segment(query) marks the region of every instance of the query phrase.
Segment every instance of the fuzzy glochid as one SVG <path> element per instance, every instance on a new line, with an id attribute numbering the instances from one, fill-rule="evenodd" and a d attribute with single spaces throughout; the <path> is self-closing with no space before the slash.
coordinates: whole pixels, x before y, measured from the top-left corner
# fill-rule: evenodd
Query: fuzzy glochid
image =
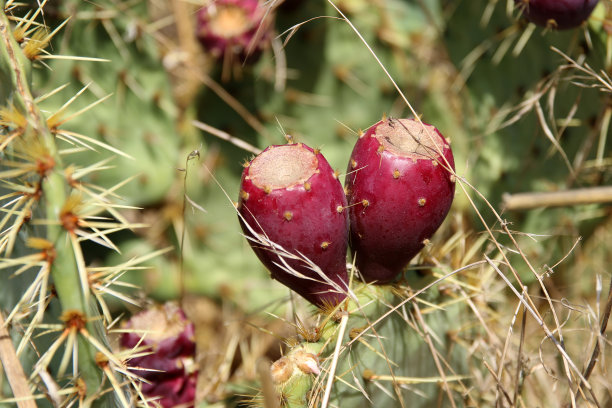
<path id="1" fill-rule="evenodd" d="M 365 281 L 383 283 L 391 282 L 424 246 L 424 242 L 431 237 L 445 219 L 452 203 L 455 189 L 454 160 L 449 143 L 435 127 L 410 119 L 390 119 L 379 121 L 362 134 L 354 147 L 348 167 L 345 185 L 349 206 L 350 226 L 350 244 L 357 268 Z"/>
<path id="2" fill-rule="evenodd" d="M 312 303 L 320 307 L 337 304 L 346 297 L 347 282 L 346 259 L 348 232 L 347 204 L 341 183 L 322 154 L 301 143 L 270 146 L 246 165 L 242 175 L 240 197 L 238 205 L 241 226 L 253 250 L 270 272 L 272 277 L 299 294 Z"/>

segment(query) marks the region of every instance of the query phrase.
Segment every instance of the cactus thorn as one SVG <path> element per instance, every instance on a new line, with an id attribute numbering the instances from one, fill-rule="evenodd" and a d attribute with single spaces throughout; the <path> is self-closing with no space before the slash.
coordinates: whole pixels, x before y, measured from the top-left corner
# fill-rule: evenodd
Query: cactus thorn
<path id="1" fill-rule="evenodd" d="M 294 139 L 292 135 L 286 134 L 284 136 L 285 139 L 288 144 L 292 144 L 294 143 Z"/>

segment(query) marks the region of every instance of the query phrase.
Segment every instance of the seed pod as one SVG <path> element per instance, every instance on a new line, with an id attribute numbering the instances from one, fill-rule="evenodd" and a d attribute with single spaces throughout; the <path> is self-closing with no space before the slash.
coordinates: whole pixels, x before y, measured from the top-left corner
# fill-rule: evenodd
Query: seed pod
<path id="1" fill-rule="evenodd" d="M 243 171 L 240 198 L 238 206 L 241 226 L 255 253 L 270 272 L 272 277 L 293 290 L 317 306 L 336 304 L 344 299 L 347 287 L 346 256 L 348 233 L 347 203 L 342 186 L 322 154 L 302 143 L 277 146 L 271 146 L 252 160 Z M 299 259 L 280 256 L 278 251 L 255 240 L 254 232 L 264 235 L 268 239 Z M 318 266 L 326 278 L 311 269 L 305 261 L 304 257 Z M 284 262 L 295 271 L 287 271 Z"/>
<path id="2" fill-rule="evenodd" d="M 515 0 L 515 3 L 521 8 L 523 16 L 533 23 L 544 27 L 561 30 L 574 28 L 580 25 L 588 19 L 599 0 Z"/>
<path id="3" fill-rule="evenodd" d="M 435 127 L 409 119 L 389 119 L 378 122 L 361 135 L 353 149 L 346 179 L 351 230 L 350 245 L 356 260 L 356 265 L 365 281 L 384 283 L 393 280 L 424 245 L 424 241 L 432 236 L 447 215 L 453 199 L 455 184 L 448 166 L 454 169 L 453 156 L 449 144 Z"/>

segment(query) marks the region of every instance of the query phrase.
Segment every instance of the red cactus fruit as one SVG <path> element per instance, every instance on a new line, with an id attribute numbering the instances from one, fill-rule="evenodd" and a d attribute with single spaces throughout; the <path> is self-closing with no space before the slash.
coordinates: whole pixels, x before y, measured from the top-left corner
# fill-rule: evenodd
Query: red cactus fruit
<path id="1" fill-rule="evenodd" d="M 161 306 L 156 306 L 138 313 L 124 324 L 124 329 L 129 331 L 122 334 L 120 343 L 123 348 L 130 349 L 137 347 L 139 352 L 144 347 L 143 351 L 152 353 L 130 359 L 130 371 L 148 381 L 142 383 L 142 391 L 145 396 L 152 398 L 158 398 L 158 403 L 165 408 L 178 406 L 189 407 L 194 405 L 197 375 L 194 363 L 195 352 L 194 331 L 194 325 L 186 317 L 183 311 L 176 304 L 169 302 Z"/>
<path id="2" fill-rule="evenodd" d="M 523 15 L 530 21 L 541 26 L 561 30 L 574 28 L 580 25 L 588 19 L 599 0 L 515 0 L 515 3 L 521 7 Z"/>
<path id="3" fill-rule="evenodd" d="M 241 62 L 248 57 L 257 58 L 270 42 L 272 35 L 271 15 L 266 6 L 258 0 L 212 0 L 200 9 L 197 16 L 197 35 L 204 48 L 213 56 L 220 59 L 238 57 Z"/>
<path id="4" fill-rule="evenodd" d="M 425 240 L 429 239 L 438 228 L 448 213 L 454 196 L 455 180 L 448 168 L 454 168 L 453 156 L 449 144 L 435 127 L 409 119 L 385 119 L 370 127 L 358 140 L 352 152 L 345 183 L 348 199 L 351 230 L 350 243 L 357 267 L 364 279 L 369 282 L 385 283 L 394 279 L 417 253 L 423 248 Z"/>
<path id="5" fill-rule="evenodd" d="M 346 208 L 347 204 L 341 183 L 322 154 L 301 143 L 276 146 L 270 146 L 246 165 L 242 176 L 240 198 L 238 206 L 241 226 L 255 253 L 270 272 L 272 277 L 293 290 L 317 306 L 336 304 L 344 299 L 347 287 L 346 258 L 348 235 L 348 218 Z M 268 239 L 299 259 L 290 259 L 255 239 L 254 233 L 265 235 Z M 319 267 L 324 276 L 314 270 L 304 261 L 304 257 Z M 295 271 L 290 271 L 284 266 L 284 262 Z"/>

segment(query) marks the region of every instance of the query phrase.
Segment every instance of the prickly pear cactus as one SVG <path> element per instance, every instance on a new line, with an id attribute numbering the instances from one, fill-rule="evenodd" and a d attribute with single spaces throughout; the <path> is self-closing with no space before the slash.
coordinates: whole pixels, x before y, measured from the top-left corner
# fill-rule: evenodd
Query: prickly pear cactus
<path id="1" fill-rule="evenodd" d="M 559 10 L 576 3 L 587 10 L 581 18 L 583 25 L 564 30 L 555 30 L 530 24 L 522 15 L 524 3 L 504 7 L 501 2 L 461 1 L 448 17 L 444 30 L 444 37 L 450 57 L 459 73 L 454 85 L 466 93 L 461 127 L 474 129 L 473 148 L 467 157 L 474 165 L 471 173 L 478 182 L 478 188 L 493 206 L 503 211 L 505 194 L 547 192 L 609 184 L 609 173 L 603 159 L 610 156 L 610 144 L 606 143 L 608 130 L 607 92 L 593 84 L 588 71 L 595 73 L 609 68 L 610 53 L 605 25 L 607 3 L 602 2 L 593 10 L 597 2 L 533 2 L 532 12 L 538 12 L 547 5 Z M 562 235 L 563 245 L 559 246 L 556 240 L 539 243 L 532 248 L 539 256 L 561 258 L 572 245 L 578 235 L 586 238 L 592 233 L 595 220 L 588 214 L 592 209 L 585 206 L 573 206 L 569 202 L 567 208 L 537 208 L 528 212 L 510 209 L 505 215 L 507 221 L 521 226 L 521 230 L 557 233 L 561 224 L 572 225 L 576 233 L 567 238 Z M 528 282 L 533 280 L 533 275 L 525 269 L 520 276 Z M 558 275 L 566 273 L 571 282 L 571 270 L 564 271 L 562 265 Z M 591 220 L 575 224 L 571 221 L 585 218 Z M 486 214 L 486 204 L 477 204 Z M 574 75 L 586 74 L 575 82 Z"/>
<path id="2" fill-rule="evenodd" d="M 54 82 L 54 87 L 44 88 L 41 72 L 46 70 L 50 82 L 57 73 L 75 72 L 78 66 L 55 65 L 52 44 L 55 36 L 65 27 L 66 20 L 50 27 L 55 20 L 41 17 L 56 10 L 43 4 L 30 9 L 11 0 L 0 4 L 0 198 L 3 211 L 0 221 L 0 269 L 5 283 L 0 287 L 0 299 L 3 334 L 6 329 L 14 340 L 15 349 L 3 344 L 3 349 L 21 360 L 22 367 L 6 364 L 9 383 L 2 382 L 0 404 L 19 402 L 44 406 L 82 405 L 132 407 L 138 398 L 139 378 L 126 370 L 132 351 L 121 353 L 112 346 L 111 331 L 115 319 L 109 306 L 118 300 L 136 303 L 130 294 L 123 293 L 121 275 L 155 253 L 112 266 L 88 264 L 89 245 L 117 251 L 110 234 L 140 228 L 142 224 L 128 221 L 118 210 L 130 206 L 119 202 L 116 190 L 131 179 L 126 172 L 111 185 L 99 186 L 95 182 L 115 156 L 135 160 L 117 144 L 113 145 L 70 127 L 72 122 L 95 123 L 97 108 L 108 96 L 94 93 L 94 101 L 77 108 L 75 102 L 90 86 L 99 90 L 85 74 L 79 78 L 90 84 L 85 86 Z M 99 63 L 88 52 L 66 58 Z M 75 159 L 79 155 L 86 155 L 86 160 Z M 116 123 L 107 116 L 107 124 Z M 49 72 L 50 65 L 57 69 Z"/>

